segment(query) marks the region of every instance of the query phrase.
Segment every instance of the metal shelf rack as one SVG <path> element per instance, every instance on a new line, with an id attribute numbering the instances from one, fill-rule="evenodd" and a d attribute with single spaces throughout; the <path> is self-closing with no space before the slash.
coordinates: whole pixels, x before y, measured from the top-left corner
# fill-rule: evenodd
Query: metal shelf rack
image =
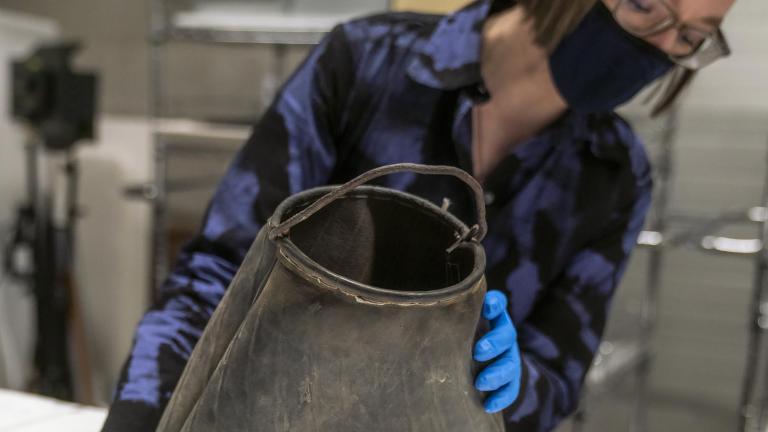
<path id="1" fill-rule="evenodd" d="M 768 432 L 768 158 L 766 162 L 762 201 L 761 206 L 707 215 L 680 213 L 668 210 L 668 200 L 673 173 L 674 153 L 673 149 L 674 133 L 670 134 L 662 143 L 662 154 L 656 161 L 656 177 L 657 189 L 656 200 L 649 219 L 648 230 L 641 232 L 638 246 L 651 249 L 641 319 L 641 337 L 634 341 L 607 341 L 603 343 L 587 379 L 587 402 L 593 392 L 598 396 L 607 392 L 627 375 L 634 373 L 637 386 L 634 390 L 635 402 L 631 424 L 633 432 L 647 431 L 647 375 L 652 353 L 648 345 L 656 318 L 664 252 L 677 247 L 720 256 L 741 257 L 755 261 L 752 294 L 749 305 L 749 331 L 741 398 L 739 402 L 739 432 Z M 735 238 L 721 235 L 722 230 L 737 225 L 752 225 L 760 228 L 756 238 Z M 584 411 L 577 413 L 574 430 L 583 430 Z"/>
<path id="2" fill-rule="evenodd" d="M 168 196 L 178 190 L 187 190 L 191 187 L 210 187 L 209 179 L 186 179 L 174 182 L 168 179 L 168 160 L 172 152 L 204 152 L 224 150 L 233 153 L 232 144 L 239 145 L 247 138 L 248 129 L 238 124 L 220 124 L 192 119 L 167 118 L 166 102 L 164 98 L 164 71 L 169 43 L 180 42 L 204 44 L 257 45 L 269 46 L 272 51 L 273 66 L 266 79 L 276 83 L 284 79 L 287 72 L 287 48 L 291 46 L 310 46 L 316 44 L 336 24 L 356 14 L 372 10 L 375 4 L 385 9 L 390 5 L 386 0 L 357 1 L 336 8 L 338 13 L 317 12 L 318 2 L 309 3 L 298 0 L 276 1 L 205 2 L 197 1 L 193 9 L 174 10 L 174 1 L 153 0 L 151 6 L 150 40 L 151 46 L 150 115 L 153 120 L 154 160 L 154 182 L 146 185 L 134 185 L 126 190 L 130 197 L 148 199 L 152 204 L 152 277 L 150 288 L 153 296 L 168 273 L 169 266 L 166 234 L 168 227 Z M 296 9 L 310 9 L 309 13 L 299 15 Z M 272 99 L 270 94 L 263 99 Z"/>

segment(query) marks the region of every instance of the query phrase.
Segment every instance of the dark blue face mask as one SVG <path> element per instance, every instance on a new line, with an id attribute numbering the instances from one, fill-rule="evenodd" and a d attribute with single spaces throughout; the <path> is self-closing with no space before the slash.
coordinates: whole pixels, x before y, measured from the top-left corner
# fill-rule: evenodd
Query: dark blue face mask
<path id="1" fill-rule="evenodd" d="M 652 45 L 627 33 L 614 19 L 608 8 L 600 0 L 572 33 L 565 37 L 550 57 L 550 67 L 554 81 L 561 95 L 572 110 L 579 112 L 591 112 L 610 111 L 634 97 L 643 88 L 669 71 L 674 66 L 666 54 Z"/>

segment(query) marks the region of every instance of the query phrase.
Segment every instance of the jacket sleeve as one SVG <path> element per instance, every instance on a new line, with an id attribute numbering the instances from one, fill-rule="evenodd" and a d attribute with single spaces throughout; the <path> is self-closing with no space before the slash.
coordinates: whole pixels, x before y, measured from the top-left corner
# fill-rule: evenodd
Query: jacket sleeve
<path id="1" fill-rule="evenodd" d="M 613 223 L 604 230 L 604 234 L 576 253 L 565 269 L 543 295 L 525 322 L 518 324 L 518 341 L 522 362 L 522 379 L 519 397 L 513 405 L 503 412 L 508 431 L 551 431 L 578 406 L 581 387 L 600 342 L 606 323 L 613 294 L 622 276 L 644 222 L 651 200 L 651 178 L 647 172 L 638 180 L 638 187 L 629 205 Z"/>
<path id="2" fill-rule="evenodd" d="M 124 366 L 104 429 L 109 432 L 126 431 L 154 431 L 192 350 L 259 230 L 280 202 L 289 195 L 327 182 L 336 163 L 335 137 L 338 132 L 345 96 L 354 79 L 351 57 L 342 27 L 337 27 L 316 47 L 283 87 L 271 106 L 254 128 L 251 136 L 235 158 L 209 204 L 201 231 L 183 250 L 172 272 L 160 290 L 159 301 L 152 305 L 138 325 L 129 357 Z"/>

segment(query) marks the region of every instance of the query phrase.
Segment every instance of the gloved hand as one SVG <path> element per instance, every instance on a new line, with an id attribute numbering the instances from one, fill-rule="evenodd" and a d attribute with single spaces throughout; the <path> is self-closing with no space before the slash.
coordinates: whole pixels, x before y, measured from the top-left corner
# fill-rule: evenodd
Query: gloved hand
<path id="1" fill-rule="evenodd" d="M 474 359 L 481 362 L 497 359 L 478 374 L 474 385 L 479 391 L 491 392 L 486 398 L 484 404 L 485 410 L 490 413 L 498 412 L 511 405 L 517 399 L 520 390 L 521 372 L 521 360 L 517 342 L 517 333 L 507 310 L 507 298 L 501 291 L 488 291 L 485 297 L 482 313 L 483 317 L 489 320 L 491 324 L 491 330 L 477 341 L 474 348 Z"/>

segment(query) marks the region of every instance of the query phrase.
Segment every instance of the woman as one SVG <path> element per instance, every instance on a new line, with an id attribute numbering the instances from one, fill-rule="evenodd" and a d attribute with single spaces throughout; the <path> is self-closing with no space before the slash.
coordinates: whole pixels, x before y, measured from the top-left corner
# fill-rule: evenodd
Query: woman
<path id="1" fill-rule="evenodd" d="M 187 246 L 162 291 L 162 299 L 142 319 L 104 431 L 153 431 L 194 346 L 260 227 L 284 198 L 307 188 L 345 181 L 376 166 L 400 162 L 455 165 L 472 173 L 485 186 L 490 231 L 484 243 L 488 259 L 487 276 L 490 288 L 483 311 L 493 328 L 475 344 L 475 360 L 494 361 L 477 376 L 476 387 L 486 393 L 486 411 L 502 412 L 510 430 L 551 430 L 576 407 L 581 385 L 602 335 L 611 299 L 643 223 L 651 195 L 650 168 L 641 144 L 628 125 L 612 111 L 659 77 L 669 76 L 654 112 L 669 107 L 696 70 L 729 53 L 718 26 L 734 0 L 479 0 L 447 18 L 414 14 L 386 14 L 356 20 L 337 27 L 311 54 L 285 85 L 236 158 L 212 200 L 200 235 Z M 435 200 L 451 198 L 453 212 L 469 222 L 471 203 L 461 184 L 401 174 L 382 181 L 386 185 Z"/>

